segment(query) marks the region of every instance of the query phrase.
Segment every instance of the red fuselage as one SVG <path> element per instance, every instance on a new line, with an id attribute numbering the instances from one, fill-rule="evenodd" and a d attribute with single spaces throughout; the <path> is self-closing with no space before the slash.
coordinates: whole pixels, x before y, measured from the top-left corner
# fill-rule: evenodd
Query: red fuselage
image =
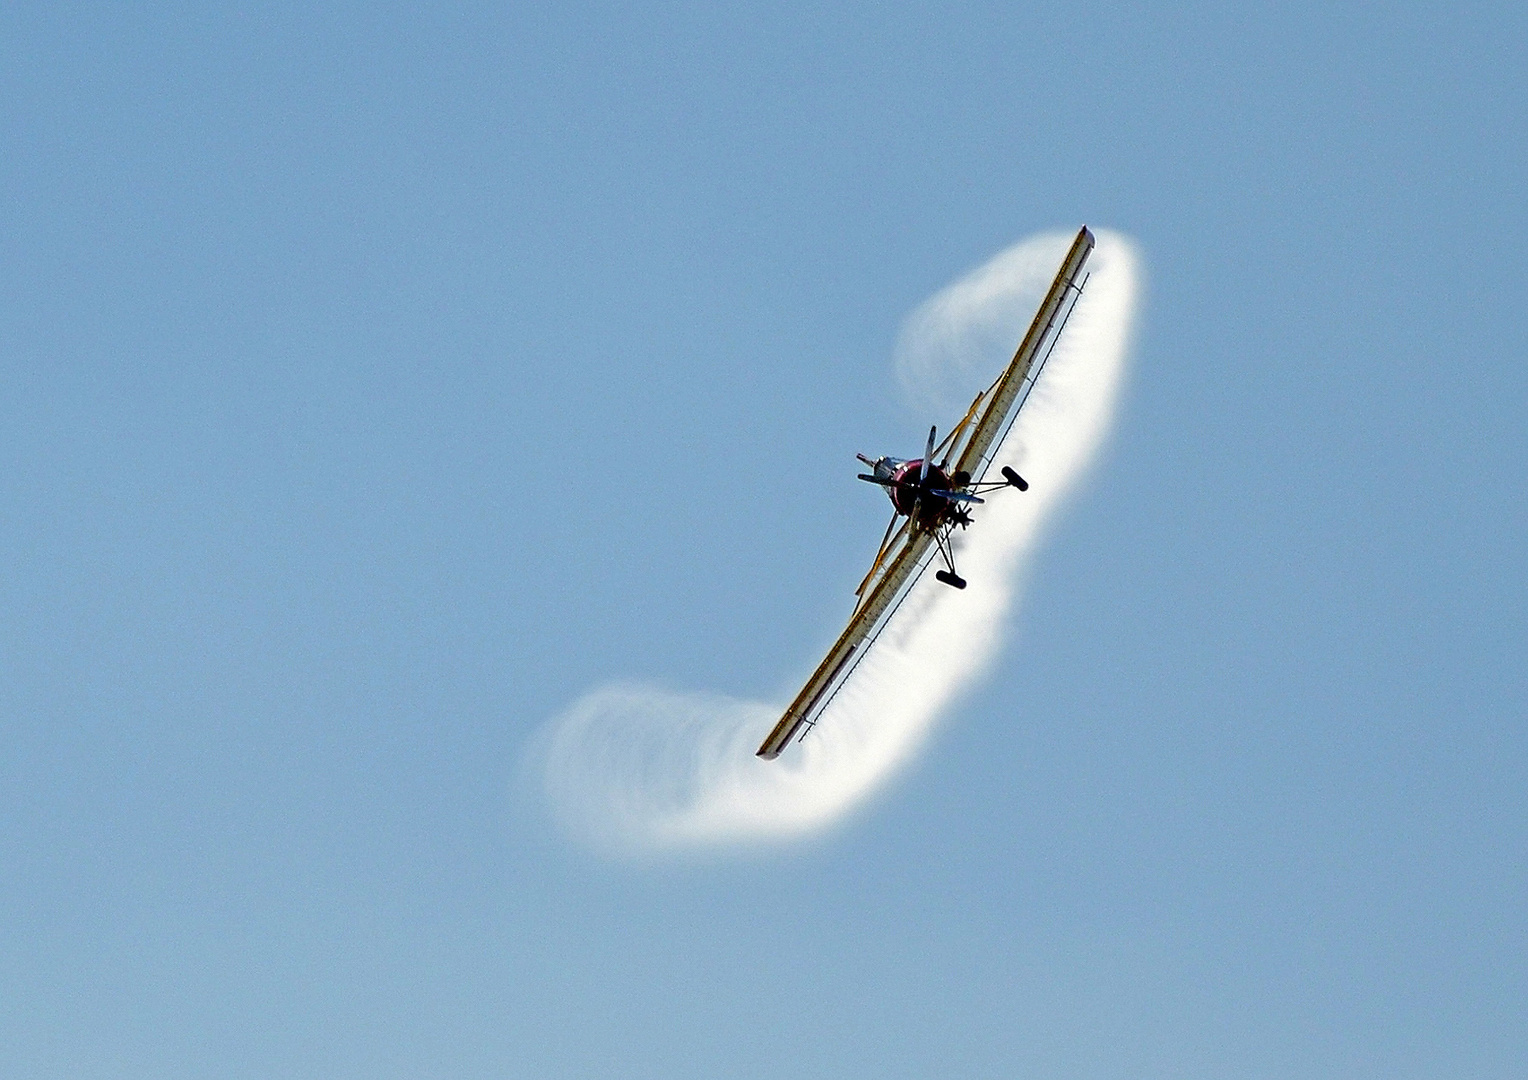
<path id="1" fill-rule="evenodd" d="M 892 475 L 894 486 L 887 486 L 887 492 L 899 514 L 912 515 L 916 509 L 918 523 L 930 527 L 936 524 L 950 505 L 950 499 L 932 493 L 951 489 L 951 478 L 936 465 L 931 464 L 921 486 L 918 479 L 923 464 L 920 459 L 905 462 L 898 466 Z"/>

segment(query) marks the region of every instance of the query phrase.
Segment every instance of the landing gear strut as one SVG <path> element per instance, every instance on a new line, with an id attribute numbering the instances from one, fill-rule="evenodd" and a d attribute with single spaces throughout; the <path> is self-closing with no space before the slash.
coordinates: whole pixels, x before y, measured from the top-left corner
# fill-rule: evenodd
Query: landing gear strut
<path id="1" fill-rule="evenodd" d="M 959 576 L 955 569 L 952 549 L 949 542 L 952 527 L 948 526 L 941 536 L 940 531 L 935 532 L 934 537 L 935 543 L 946 568 L 937 571 L 935 576 L 938 581 L 957 589 L 964 590 L 967 584 L 966 580 Z"/>

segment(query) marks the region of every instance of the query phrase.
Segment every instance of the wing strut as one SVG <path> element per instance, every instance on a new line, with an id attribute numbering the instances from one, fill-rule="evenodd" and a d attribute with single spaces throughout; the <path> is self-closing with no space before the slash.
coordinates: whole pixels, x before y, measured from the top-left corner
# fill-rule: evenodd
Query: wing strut
<path id="1" fill-rule="evenodd" d="M 861 596 L 864 590 L 881 566 L 888 548 L 888 544 L 897 525 L 900 515 L 899 511 L 894 510 L 891 520 L 884 534 L 872 566 L 867 574 L 855 591 L 855 596 Z"/>

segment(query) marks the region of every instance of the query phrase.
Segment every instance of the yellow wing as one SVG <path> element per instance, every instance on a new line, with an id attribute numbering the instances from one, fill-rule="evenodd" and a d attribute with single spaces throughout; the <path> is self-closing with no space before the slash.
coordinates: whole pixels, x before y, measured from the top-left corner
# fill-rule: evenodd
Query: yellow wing
<path id="1" fill-rule="evenodd" d="M 758 757 L 774 759 L 799 731 L 825 704 L 831 690 L 839 683 L 903 590 L 914 579 L 933 540 L 932 534 L 922 529 L 911 531 L 904 526 L 903 540 L 881 574 L 863 595 L 847 627 L 757 751 Z"/>
<path id="2" fill-rule="evenodd" d="M 898 599 L 915 580 L 933 543 L 933 534 L 908 522 L 879 550 L 869 573 L 855 593 L 861 598 L 846 628 L 757 751 L 759 758 L 775 759 L 804 726 L 809 726 L 874 638 L 878 628 L 894 609 Z M 1012 419 L 1038 357 L 1043 362 L 1056 340 L 1080 286 L 1079 277 L 1096 241 L 1085 226 L 1078 234 L 1013 359 L 989 389 L 979 393 L 967 413 L 935 452 L 951 456 L 960 444 L 954 467 L 978 481 L 990 463 L 987 456 Z"/>
<path id="3" fill-rule="evenodd" d="M 1043 302 L 1009 365 L 988 390 L 978 395 L 971 410 L 985 404 L 955 462 L 954 470 L 964 472 L 979 482 L 990 462 L 987 455 L 1013 418 L 1015 403 L 1020 401 L 1036 359 L 1047 357 L 1081 288 L 1079 281 L 1084 266 L 1095 245 L 1094 235 L 1085 226 L 1078 233 Z"/>

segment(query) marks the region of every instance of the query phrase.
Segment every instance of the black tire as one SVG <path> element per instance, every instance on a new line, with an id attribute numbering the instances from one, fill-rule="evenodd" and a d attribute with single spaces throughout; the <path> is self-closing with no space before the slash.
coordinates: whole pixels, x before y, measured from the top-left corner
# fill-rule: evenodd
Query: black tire
<path id="1" fill-rule="evenodd" d="M 936 579 L 942 583 L 961 590 L 965 589 L 967 584 L 966 580 L 954 574 L 944 570 L 936 571 Z"/>
<path id="2" fill-rule="evenodd" d="M 1007 482 L 1012 486 L 1021 491 L 1027 491 L 1029 487 L 1027 481 L 1009 466 L 1003 466 L 1001 472 Z"/>

